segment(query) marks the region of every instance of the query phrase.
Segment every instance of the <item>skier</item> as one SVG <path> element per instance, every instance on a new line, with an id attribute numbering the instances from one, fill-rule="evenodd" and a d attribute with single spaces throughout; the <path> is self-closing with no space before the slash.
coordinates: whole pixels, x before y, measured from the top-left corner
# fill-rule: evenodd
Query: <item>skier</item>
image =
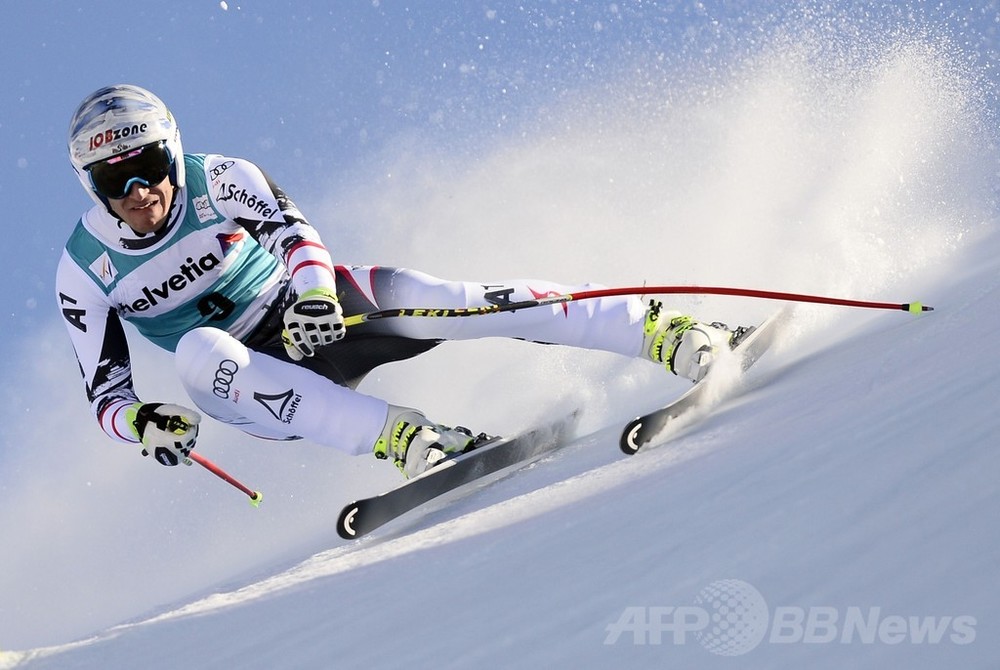
<path id="1" fill-rule="evenodd" d="M 407 478 L 417 475 L 447 455 L 466 450 L 475 440 L 468 430 L 436 424 L 416 409 L 394 405 L 354 390 L 372 368 L 426 352 L 443 341 L 498 336 L 602 350 L 648 359 L 694 382 L 703 377 L 719 347 L 733 346 L 746 329 L 705 324 L 634 297 L 605 298 L 508 312 L 481 318 L 401 318 L 377 320 L 346 328 L 343 315 L 401 307 L 466 308 L 592 289 L 533 280 L 477 282 L 445 281 L 411 269 L 335 265 L 320 236 L 281 189 L 256 165 L 244 159 L 210 154 L 184 154 L 177 122 L 159 97 L 133 84 L 104 87 L 83 100 L 72 119 L 67 138 L 71 164 L 94 204 L 77 223 L 62 254 L 57 271 L 56 294 L 82 372 L 90 405 L 102 429 L 116 441 L 141 445 L 142 453 L 167 466 L 185 462 L 196 442 L 201 414 L 180 404 L 141 401 L 134 389 L 124 319 L 146 338 L 174 354 L 176 372 L 198 410 L 257 437 L 282 440 L 305 438 L 355 454 L 369 453 L 394 462 Z"/>

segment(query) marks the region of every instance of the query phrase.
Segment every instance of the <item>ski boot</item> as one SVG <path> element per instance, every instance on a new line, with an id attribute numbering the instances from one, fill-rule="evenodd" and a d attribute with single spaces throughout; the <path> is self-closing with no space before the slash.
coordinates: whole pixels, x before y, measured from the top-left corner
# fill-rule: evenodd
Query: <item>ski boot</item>
<path id="1" fill-rule="evenodd" d="M 733 349 L 753 331 L 754 327 L 739 327 L 733 330 L 721 323 L 704 324 L 675 311 L 662 311 L 662 302 L 651 300 L 645 321 L 642 354 L 647 358 L 666 367 L 668 371 L 696 382 L 701 381 L 708 372 L 719 348 L 723 346 Z"/>
<path id="2" fill-rule="evenodd" d="M 449 457 L 459 454 L 475 446 L 476 439 L 469 430 L 463 427 L 449 428 L 432 422 L 417 410 L 390 405 L 385 426 L 373 448 L 376 458 L 383 459 L 390 458 L 407 479 L 418 475 Z"/>

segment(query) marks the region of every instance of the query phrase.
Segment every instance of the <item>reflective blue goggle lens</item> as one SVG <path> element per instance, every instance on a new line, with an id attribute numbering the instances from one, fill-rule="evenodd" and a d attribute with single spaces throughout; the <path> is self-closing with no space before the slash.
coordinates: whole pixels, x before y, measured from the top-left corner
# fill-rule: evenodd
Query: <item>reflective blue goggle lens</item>
<path id="1" fill-rule="evenodd" d="M 137 183 L 147 187 L 155 186 L 168 177 L 173 163 L 173 159 L 163 140 L 152 144 L 142 146 L 135 150 L 91 165 L 86 168 L 94 191 L 100 195 L 110 199 L 121 199 L 125 197 L 132 185 Z"/>

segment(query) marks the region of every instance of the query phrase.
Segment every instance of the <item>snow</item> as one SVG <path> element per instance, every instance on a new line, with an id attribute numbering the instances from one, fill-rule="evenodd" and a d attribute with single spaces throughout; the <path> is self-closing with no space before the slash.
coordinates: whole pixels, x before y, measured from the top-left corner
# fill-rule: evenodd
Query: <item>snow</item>
<path id="1" fill-rule="evenodd" d="M 580 437 L 556 455 L 471 494 L 392 524 L 353 544 L 338 540 L 332 524 L 341 503 L 397 483 L 392 469 L 306 445 L 270 445 L 209 425 L 200 443 L 205 454 L 266 494 L 260 510 L 251 509 L 237 492 L 198 469 L 168 473 L 108 448 L 92 433 L 54 463 L 43 453 L 22 453 L 9 467 L 36 474 L 41 488 L 5 484 L 7 507 L 0 512 L 7 544 L 0 593 L 9 602 L 0 636 L 0 668 L 300 668 L 639 667 L 986 668 L 1000 658 L 1000 540 L 993 511 L 1000 506 L 999 412 L 1000 246 L 993 193 L 998 161 L 979 82 L 965 77 L 948 52 L 906 39 L 865 62 L 816 59 L 806 46 L 782 43 L 718 76 L 710 93 L 695 87 L 649 92 L 626 80 L 619 91 L 589 90 L 554 110 L 552 125 L 477 147 L 476 158 L 408 136 L 391 145 L 352 183 L 330 185 L 330 199 L 302 209 L 314 220 L 361 220 L 357 262 L 403 263 L 461 277 L 536 275 L 571 281 L 723 284 L 933 305 L 924 315 L 803 305 L 784 338 L 712 412 L 655 447 L 625 458 L 615 444 L 623 420 L 683 392 L 685 385 L 638 360 L 503 341 L 453 343 L 375 374 L 363 390 L 420 404 L 433 416 L 494 432 L 512 432 L 574 405 L 585 409 Z M 761 640 L 734 659 L 706 649 L 724 636 L 710 628 L 683 630 L 722 611 L 705 596 L 714 587 L 762 598 L 769 612 Z M 59 322 L 37 338 L 52 355 L 30 369 L 74 426 L 89 422 Z M 710 297 L 676 300 L 681 307 L 703 316 L 750 323 L 777 309 L 773 302 Z M 139 346 L 150 362 L 136 372 L 142 388 L 177 389 L 165 358 Z M 44 444 L 44 425 L 11 429 L 20 444 Z"/>

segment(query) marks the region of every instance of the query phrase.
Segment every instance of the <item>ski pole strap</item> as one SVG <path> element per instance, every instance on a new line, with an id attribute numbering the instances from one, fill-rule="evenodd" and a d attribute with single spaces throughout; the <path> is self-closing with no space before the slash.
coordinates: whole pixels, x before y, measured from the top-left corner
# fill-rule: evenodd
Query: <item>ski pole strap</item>
<path id="1" fill-rule="evenodd" d="M 630 295 L 658 295 L 677 294 L 724 295 L 767 299 L 796 302 L 903 311 L 917 314 L 935 309 L 919 302 L 903 303 L 878 302 L 774 291 L 729 287 L 699 286 L 641 286 L 598 289 L 500 304 L 462 308 L 403 308 L 382 310 L 345 317 L 345 325 L 349 327 L 362 323 L 386 318 L 405 317 L 458 317 L 477 316 L 595 298 Z"/>

